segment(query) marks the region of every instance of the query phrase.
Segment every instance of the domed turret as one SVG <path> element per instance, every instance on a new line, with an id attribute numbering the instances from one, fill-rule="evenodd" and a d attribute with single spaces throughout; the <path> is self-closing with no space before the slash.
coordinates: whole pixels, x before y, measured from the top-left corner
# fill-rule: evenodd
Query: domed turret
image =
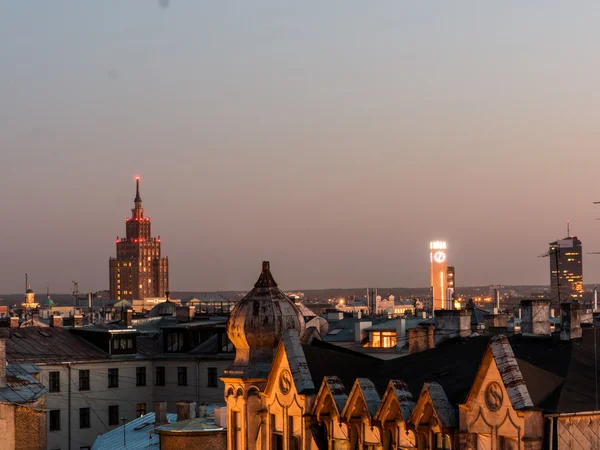
<path id="1" fill-rule="evenodd" d="M 177 305 L 169 299 L 169 290 L 166 293 L 166 301 L 158 304 L 151 309 L 148 315 L 150 317 L 176 316 L 176 309 Z"/>
<path id="2" fill-rule="evenodd" d="M 269 262 L 263 262 L 262 272 L 254 287 L 234 308 L 227 323 L 227 333 L 236 350 L 236 355 L 234 363 L 226 372 L 226 376 L 249 378 L 266 378 L 272 364 L 275 351 L 284 332 L 289 329 L 296 329 L 300 335 L 304 329 L 304 318 L 296 306 L 278 287 L 270 271 Z"/>

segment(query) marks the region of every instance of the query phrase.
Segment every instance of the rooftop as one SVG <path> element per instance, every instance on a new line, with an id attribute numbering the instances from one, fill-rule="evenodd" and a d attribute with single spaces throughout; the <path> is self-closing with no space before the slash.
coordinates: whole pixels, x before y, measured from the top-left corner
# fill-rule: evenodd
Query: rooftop
<path id="1" fill-rule="evenodd" d="M 39 369 L 35 366 L 31 364 L 9 364 L 6 368 L 6 386 L 0 389 L 0 401 L 4 402 L 19 403 L 28 403 L 36 400 L 46 393 L 47 389 L 33 376 L 40 373 Z"/>
<path id="2" fill-rule="evenodd" d="M 108 450 L 125 449 L 129 450 L 142 449 L 160 449 L 160 443 L 159 437 L 155 430 L 154 422 L 156 413 L 152 412 L 125 424 L 125 433 L 122 425 L 102 435 L 98 436 L 92 447 L 93 450 Z M 174 422 L 178 419 L 176 414 L 167 414 L 167 418 L 170 422 Z M 125 434 L 126 448 L 123 444 Z"/>

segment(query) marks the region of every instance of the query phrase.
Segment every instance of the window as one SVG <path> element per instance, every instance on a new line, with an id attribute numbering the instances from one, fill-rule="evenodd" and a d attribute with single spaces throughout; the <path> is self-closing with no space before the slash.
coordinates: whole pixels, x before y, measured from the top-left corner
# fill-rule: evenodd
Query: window
<path id="1" fill-rule="evenodd" d="M 146 403 L 137 403 L 136 406 L 136 417 L 138 418 L 144 416 L 146 413 Z"/>
<path id="2" fill-rule="evenodd" d="M 157 366 L 156 368 L 155 385 L 158 386 L 165 386 L 165 367 L 163 366 Z"/>
<path id="3" fill-rule="evenodd" d="M 136 386 L 146 386 L 146 367 L 137 367 L 136 370 Z"/>
<path id="4" fill-rule="evenodd" d="M 56 371 L 54 371 L 49 373 L 49 392 L 60 392 L 60 372 Z"/>
<path id="5" fill-rule="evenodd" d="M 179 367 L 177 368 L 178 372 L 178 385 L 181 386 L 187 386 L 187 367 Z"/>
<path id="6" fill-rule="evenodd" d="M 79 411 L 80 424 L 80 428 L 90 428 L 90 409 L 91 408 L 88 407 L 84 408 L 80 408 Z"/>
<path id="7" fill-rule="evenodd" d="M 119 406 L 117 405 L 110 405 L 108 408 L 108 417 L 109 425 L 119 425 Z"/>
<path id="8" fill-rule="evenodd" d="M 58 431 L 61 429 L 60 410 L 53 410 L 49 411 L 49 431 Z"/>
<path id="9" fill-rule="evenodd" d="M 218 385 L 217 368 L 213 367 L 209 367 L 208 370 L 208 382 L 207 386 L 210 387 L 217 387 Z"/>
<path id="10" fill-rule="evenodd" d="M 108 388 L 118 388 L 118 369 L 108 369 Z"/>
<path id="11" fill-rule="evenodd" d="M 80 370 L 79 373 L 79 390 L 82 391 L 90 390 L 90 371 L 88 370 Z"/>

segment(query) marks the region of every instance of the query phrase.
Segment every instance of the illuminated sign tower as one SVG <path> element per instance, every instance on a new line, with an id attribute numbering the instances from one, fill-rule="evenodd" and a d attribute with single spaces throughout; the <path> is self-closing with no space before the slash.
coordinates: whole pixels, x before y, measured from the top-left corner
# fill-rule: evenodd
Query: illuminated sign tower
<path id="1" fill-rule="evenodd" d="M 452 309 L 452 306 L 448 307 L 448 301 L 452 301 L 452 299 L 447 299 L 448 278 L 447 253 L 447 243 L 444 241 L 432 241 L 430 244 L 430 259 L 431 277 L 430 282 L 433 305 L 433 310 L 444 309 Z"/>

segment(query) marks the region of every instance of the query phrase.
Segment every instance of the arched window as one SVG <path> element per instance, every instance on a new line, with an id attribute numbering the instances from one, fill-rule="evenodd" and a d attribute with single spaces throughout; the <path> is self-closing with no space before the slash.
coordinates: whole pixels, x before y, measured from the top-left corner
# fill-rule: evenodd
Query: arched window
<path id="1" fill-rule="evenodd" d="M 451 439 L 449 435 L 447 434 L 440 433 L 436 433 L 436 437 L 435 448 L 437 450 L 451 450 Z"/>

